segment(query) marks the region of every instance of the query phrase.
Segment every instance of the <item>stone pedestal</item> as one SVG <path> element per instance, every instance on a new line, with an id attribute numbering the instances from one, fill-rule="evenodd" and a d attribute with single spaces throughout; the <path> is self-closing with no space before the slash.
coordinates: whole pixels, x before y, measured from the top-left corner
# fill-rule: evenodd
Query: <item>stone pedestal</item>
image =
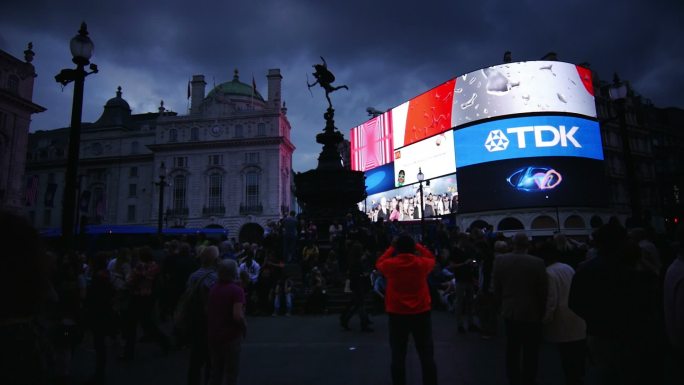
<path id="1" fill-rule="evenodd" d="M 365 198 L 365 177 L 363 172 L 344 169 L 337 145 L 344 141 L 344 136 L 334 127 L 334 109 L 329 108 L 324 115 L 326 126 L 323 132 L 316 136 L 317 142 L 323 144 L 323 148 L 319 156 L 317 168 L 295 175 L 296 195 L 303 209 L 303 217 L 316 223 L 321 236 L 327 234 L 330 223 L 337 219 L 341 220 L 348 213 L 352 213 L 358 210 L 356 204 Z"/>

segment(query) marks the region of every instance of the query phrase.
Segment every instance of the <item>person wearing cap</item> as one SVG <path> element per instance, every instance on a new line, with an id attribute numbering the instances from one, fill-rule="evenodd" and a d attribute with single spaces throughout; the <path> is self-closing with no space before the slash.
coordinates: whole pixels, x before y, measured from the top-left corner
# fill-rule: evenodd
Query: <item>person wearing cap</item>
<path id="1" fill-rule="evenodd" d="M 407 351 L 408 337 L 412 335 L 421 364 L 423 385 L 437 385 L 437 371 L 434 356 L 434 346 L 432 336 L 431 313 L 431 299 L 427 281 L 428 276 L 435 265 L 435 258 L 432 252 L 422 245 L 415 242 L 411 236 L 405 233 L 398 236 L 393 243 L 380 257 L 376 263 L 376 268 L 386 277 L 385 309 L 388 316 L 388 320 L 391 355 L 391 373 L 393 385 L 401 385 L 406 384 L 406 375 L 405 360 Z"/>

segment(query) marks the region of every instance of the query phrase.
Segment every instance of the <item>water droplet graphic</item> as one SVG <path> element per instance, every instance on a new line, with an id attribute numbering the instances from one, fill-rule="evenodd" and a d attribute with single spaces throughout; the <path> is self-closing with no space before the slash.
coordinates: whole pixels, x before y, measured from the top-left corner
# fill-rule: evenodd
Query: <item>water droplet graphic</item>
<path id="1" fill-rule="evenodd" d="M 469 81 L 469 85 L 471 85 L 476 81 L 476 77 L 472 77 Z"/>
<path id="2" fill-rule="evenodd" d="M 464 103 L 461 104 L 461 109 L 465 109 L 474 105 L 475 100 L 477 97 L 477 93 L 474 93 L 469 100 Z"/>
<path id="3" fill-rule="evenodd" d="M 463 92 L 463 88 L 457 88 L 455 91 L 455 93 L 459 93 L 459 94 Z"/>
<path id="4" fill-rule="evenodd" d="M 557 96 L 560 101 L 564 103 L 567 103 L 567 101 L 564 96 L 563 94 L 559 93 L 557 93 Z"/>
<path id="5" fill-rule="evenodd" d="M 478 105 L 474 105 L 476 106 L 473 108 L 478 109 L 479 109 L 480 104 L 476 104 Z"/>
<path id="6" fill-rule="evenodd" d="M 485 108 L 483 111 L 483 113 L 487 114 L 488 113 L 488 109 Z"/>
<path id="7" fill-rule="evenodd" d="M 548 64 L 550 65 L 542 66 L 538 69 L 543 70 L 547 70 L 552 71 L 552 68 L 553 64 Z"/>
<path id="8" fill-rule="evenodd" d="M 477 88 L 480 88 L 481 87 L 481 83 L 482 82 L 478 81 L 477 86 Z"/>
<path id="9" fill-rule="evenodd" d="M 526 106 L 529 103 L 530 99 L 530 95 L 528 94 L 523 94 L 525 95 L 522 95 L 523 102 Z"/>
<path id="10" fill-rule="evenodd" d="M 464 74 L 463 73 L 462 78 L 464 81 L 467 80 L 467 75 L 469 74 Z"/>

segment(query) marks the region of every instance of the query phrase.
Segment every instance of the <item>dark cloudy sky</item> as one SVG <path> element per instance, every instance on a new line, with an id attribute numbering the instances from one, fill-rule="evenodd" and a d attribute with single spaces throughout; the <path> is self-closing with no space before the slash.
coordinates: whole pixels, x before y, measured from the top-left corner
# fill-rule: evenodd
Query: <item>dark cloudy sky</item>
<path id="1" fill-rule="evenodd" d="M 86 79 L 84 122 L 97 120 L 105 103 L 120 85 L 134 113 L 155 111 L 162 99 L 167 107 L 181 114 L 187 113 L 186 86 L 192 74 L 205 74 L 209 86 L 231 80 L 234 67 L 239 69 L 242 81 L 249 84 L 254 74 L 259 92 L 266 94 L 266 75 L 268 68 L 280 68 L 283 76 L 283 98 L 287 104 L 295 151 L 294 167 L 297 172 L 315 167 L 320 147 L 313 138 L 323 127 L 324 96 L 321 89 L 313 89 L 313 99 L 306 87 L 306 75 L 311 79 L 312 66 L 323 55 L 337 78 L 337 84 L 347 84 L 351 90 L 335 92 L 336 126 L 344 133 L 367 119 L 366 106 L 387 110 L 451 78 L 476 69 L 501 63 L 504 51 L 512 50 L 514 61 L 534 60 L 553 50 L 561 60 L 574 63 L 589 62 L 602 79 L 611 79 L 614 71 L 631 82 L 637 92 L 651 99 L 657 106 L 684 106 L 684 0 L 563 0 L 395 1 L 353 0 L 334 1 L 310 0 L 196 0 L 136 1 L 15 0 L 3 5 L 0 15 L 0 48 L 22 59 L 27 42 L 33 41 L 37 73 L 34 101 L 49 110 L 33 116 L 32 131 L 68 126 L 73 86 L 69 85 L 63 92 L 53 78 L 60 69 L 72 66 L 68 42 L 85 20 L 96 48 L 92 61 L 98 64 L 101 72 Z"/>

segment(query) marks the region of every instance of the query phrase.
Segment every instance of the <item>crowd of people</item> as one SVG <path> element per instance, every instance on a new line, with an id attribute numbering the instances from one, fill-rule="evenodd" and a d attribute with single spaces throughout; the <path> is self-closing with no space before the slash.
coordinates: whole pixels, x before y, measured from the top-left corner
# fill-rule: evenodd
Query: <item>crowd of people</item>
<path id="1" fill-rule="evenodd" d="M 478 333 L 484 341 L 505 331 L 507 376 L 510 384 L 531 384 L 536 382 L 539 347 L 544 340 L 557 346 L 567 384 L 582 384 L 589 356 L 603 384 L 661 384 L 666 354 L 681 354 L 684 347 L 684 233 L 681 229 L 675 243 L 656 237 L 646 229 L 625 229 L 615 220 L 596 230 L 584 243 L 557 233 L 553 238 L 532 240 L 522 232 L 510 238 L 487 229 L 452 229 L 435 220 L 424 237 L 408 235 L 397 221 L 372 222 L 366 215 L 347 215 L 322 232 L 312 223 L 291 214 L 268 224 L 261 239 L 250 243 L 225 238 L 181 237 L 134 248 L 125 247 L 81 253 L 42 249 L 37 232 L 20 217 L 2 212 L 0 235 L 7 240 L 0 280 L 3 302 L 0 326 L 3 384 L 69 384 L 72 350 L 85 340 L 92 341 L 96 356 L 92 383 L 105 383 L 108 346 L 119 347 L 119 360 L 135 360 L 136 345 L 142 341 L 156 343 L 162 355 L 179 348 L 189 349 L 187 383 L 236 383 L 240 343 L 247 330 L 247 316 L 289 316 L 294 312 L 326 314 L 330 289 L 347 292 L 348 303 L 339 316 L 340 329 L 351 330 L 351 320 L 358 315 L 361 332 L 374 332 L 367 306 L 370 295 L 383 304 L 389 319 L 392 366 L 390 371 L 395 384 L 404 383 L 403 364 L 408 333 L 418 338 L 424 384 L 436 383 L 437 369 L 434 363 L 429 313 L 434 310 L 454 313 L 454 327 L 460 333 Z M 400 301 L 396 295 L 413 286 L 421 300 Z"/>

